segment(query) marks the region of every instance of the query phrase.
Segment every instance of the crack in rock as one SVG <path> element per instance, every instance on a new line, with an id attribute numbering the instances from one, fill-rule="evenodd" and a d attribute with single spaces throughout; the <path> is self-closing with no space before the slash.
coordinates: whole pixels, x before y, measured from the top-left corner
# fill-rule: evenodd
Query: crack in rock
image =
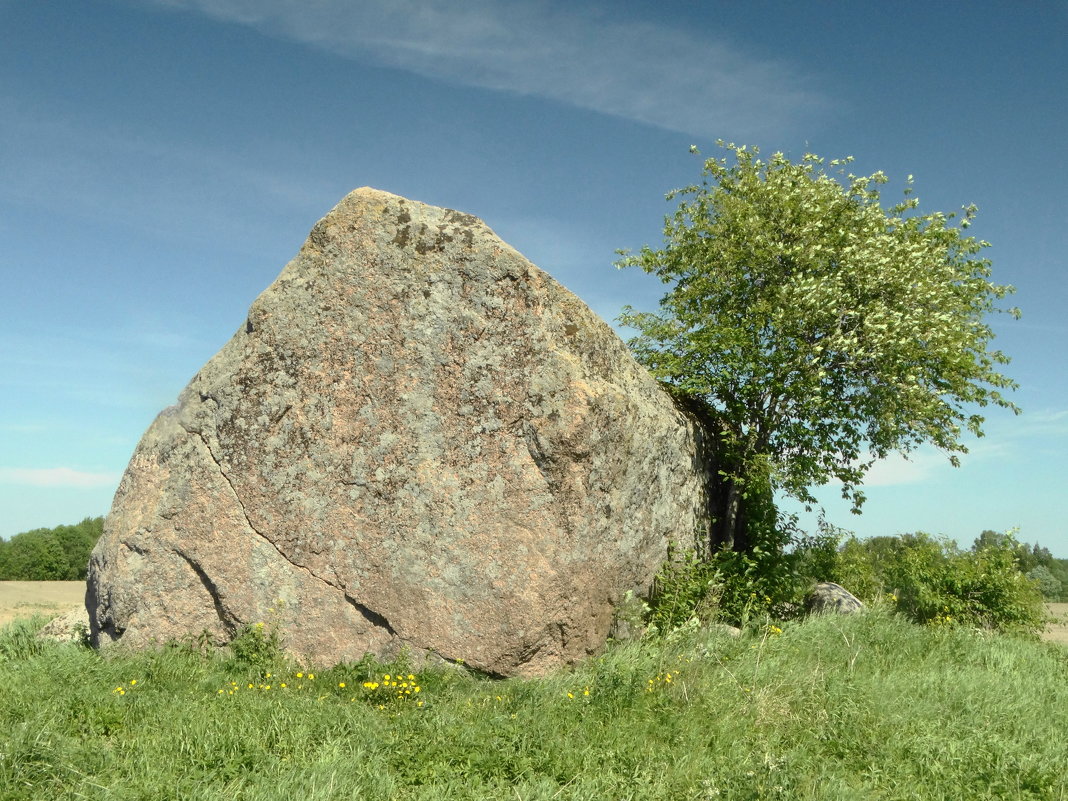
<path id="1" fill-rule="evenodd" d="M 193 430 L 180 423 L 187 434 L 198 438 L 229 488 L 250 530 L 257 536 L 266 542 L 290 565 L 304 571 L 313 578 L 341 593 L 345 600 L 372 626 L 384 629 L 392 637 L 403 642 L 407 639 L 399 635 L 385 616 L 373 610 L 356 600 L 342 588 L 321 577 L 308 567 L 295 562 L 268 537 L 257 529 L 253 523 L 234 485 L 213 452 L 203 432 Z M 192 562 L 186 554 L 178 551 L 178 555 L 185 559 L 195 571 L 207 588 L 214 585 L 200 566 Z M 223 624 L 227 625 L 223 618 L 217 593 L 209 589 Z"/>
<path id="2" fill-rule="evenodd" d="M 220 622 L 231 637 L 235 635 L 237 629 L 236 618 L 228 612 L 222 600 L 217 586 L 206 573 L 198 561 L 179 549 L 175 549 L 175 553 L 185 561 L 194 572 L 211 598 Z"/>

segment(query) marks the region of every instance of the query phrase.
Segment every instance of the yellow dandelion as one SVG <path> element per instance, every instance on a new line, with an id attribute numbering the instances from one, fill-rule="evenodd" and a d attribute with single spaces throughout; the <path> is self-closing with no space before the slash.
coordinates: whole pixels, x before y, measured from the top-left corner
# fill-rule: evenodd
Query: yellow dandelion
<path id="1" fill-rule="evenodd" d="M 573 699 L 574 697 L 574 695 L 570 692 L 568 692 L 567 695 L 568 699 Z"/>
<path id="2" fill-rule="evenodd" d="M 346 683 L 344 682 L 339 682 L 338 686 L 340 687 L 338 688 L 344 688 L 346 687 Z"/>
<path id="3" fill-rule="evenodd" d="M 414 681 L 416 677 L 415 676 L 414 674 L 408 674 L 407 679 L 410 681 Z"/>
<path id="4" fill-rule="evenodd" d="M 134 679 L 130 681 L 130 685 L 132 686 L 137 684 L 137 680 L 135 679 Z"/>
<path id="5" fill-rule="evenodd" d="M 280 684 L 281 689 L 282 688 L 287 688 L 287 684 L 283 682 L 283 683 Z"/>
<path id="6" fill-rule="evenodd" d="M 303 672 L 297 672 L 295 675 L 295 677 L 299 679 L 304 677 L 304 676 Z"/>
<path id="7" fill-rule="evenodd" d="M 383 680 L 387 682 L 388 682 L 392 679 L 390 674 L 384 674 L 383 676 Z"/>
<path id="8" fill-rule="evenodd" d="M 314 674 L 313 673 L 309 673 L 308 672 L 307 677 L 310 680 L 314 680 L 315 678 Z"/>
<path id="9" fill-rule="evenodd" d="M 421 692 L 421 687 L 417 685 L 413 689 L 414 692 L 417 693 Z"/>

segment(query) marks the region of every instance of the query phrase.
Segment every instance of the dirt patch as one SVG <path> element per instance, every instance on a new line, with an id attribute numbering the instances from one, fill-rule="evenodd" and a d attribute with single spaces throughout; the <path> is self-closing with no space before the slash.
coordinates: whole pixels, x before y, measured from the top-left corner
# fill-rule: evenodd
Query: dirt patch
<path id="1" fill-rule="evenodd" d="M 1043 635 L 1043 639 L 1049 641 L 1062 643 L 1068 645 L 1068 603 L 1051 603 L 1046 605 L 1049 612 L 1054 621 L 1047 626 L 1047 630 Z"/>
<path id="2" fill-rule="evenodd" d="M 76 581 L 2 581 L 0 585 L 0 625 L 4 625 L 18 618 L 27 618 L 37 614 L 51 617 L 66 612 L 75 607 L 84 605 L 86 582 Z"/>

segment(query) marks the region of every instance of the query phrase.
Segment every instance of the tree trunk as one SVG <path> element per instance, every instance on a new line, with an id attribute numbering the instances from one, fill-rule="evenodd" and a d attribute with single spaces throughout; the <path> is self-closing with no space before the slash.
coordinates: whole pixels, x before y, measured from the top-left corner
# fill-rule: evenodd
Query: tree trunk
<path id="1" fill-rule="evenodd" d="M 748 550 L 749 542 L 745 499 L 736 481 L 728 477 L 721 476 L 716 487 L 709 487 L 712 498 L 712 522 L 710 534 L 710 552 L 725 549 L 740 551 Z"/>
<path id="2" fill-rule="evenodd" d="M 747 498 L 743 496 L 745 488 L 732 476 L 738 474 L 737 456 L 731 453 L 726 445 L 728 438 L 725 425 L 712 408 L 702 400 L 676 391 L 668 385 L 664 385 L 680 410 L 698 422 L 704 434 L 703 456 L 714 468 L 707 488 L 708 539 L 705 545 L 707 552 L 701 556 L 707 558 L 717 551 L 727 548 L 737 551 L 747 551 L 752 543 L 748 530 Z"/>

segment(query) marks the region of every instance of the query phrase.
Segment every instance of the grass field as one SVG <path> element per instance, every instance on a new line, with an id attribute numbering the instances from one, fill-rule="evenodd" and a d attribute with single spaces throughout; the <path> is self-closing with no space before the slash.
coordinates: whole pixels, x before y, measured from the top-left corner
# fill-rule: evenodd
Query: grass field
<path id="1" fill-rule="evenodd" d="M 750 630 L 741 638 L 696 633 L 671 642 L 622 644 L 572 671 L 539 680 L 489 681 L 450 667 L 424 673 L 405 665 L 353 664 L 323 670 L 263 658 L 263 650 L 249 649 L 245 660 L 200 653 L 192 643 L 134 655 L 42 642 L 32 637 L 38 622 L 18 621 L 0 633 L 0 799 L 383 799 L 660 799 L 678 801 L 722 799 L 1068 799 L 1063 741 L 1068 727 L 1068 649 L 1045 643 L 957 630 L 917 627 L 876 609 L 863 617 L 827 618 Z"/>

